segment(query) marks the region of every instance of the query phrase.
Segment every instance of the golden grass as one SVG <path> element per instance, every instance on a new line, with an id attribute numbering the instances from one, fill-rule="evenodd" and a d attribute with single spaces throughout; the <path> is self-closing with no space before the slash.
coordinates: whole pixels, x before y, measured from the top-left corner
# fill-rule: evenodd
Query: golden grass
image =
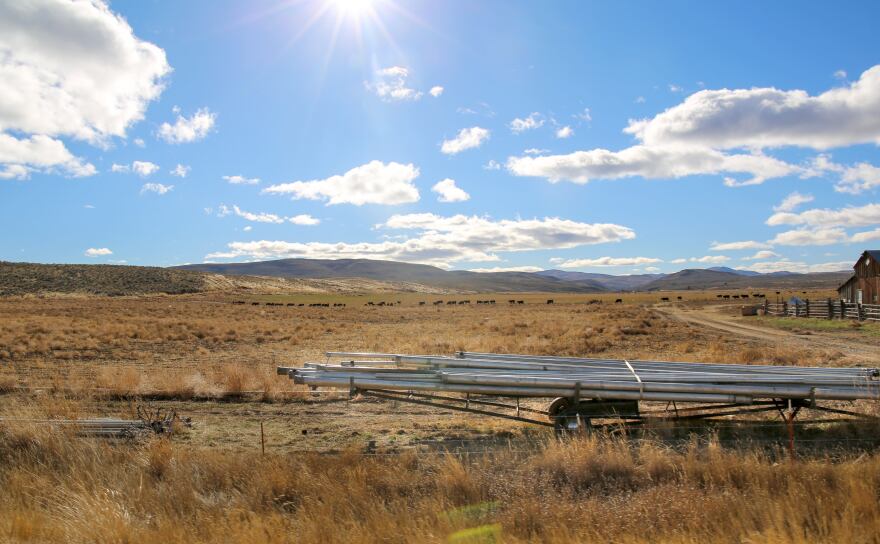
<path id="1" fill-rule="evenodd" d="M 128 401 L 103 400 L 107 394 L 134 397 L 161 393 L 181 407 L 204 405 L 196 427 L 171 441 L 113 442 L 90 440 L 28 424 L 0 423 L 0 541 L 43 542 L 517 542 L 877 542 L 880 538 L 880 454 L 836 451 L 833 458 L 804 449 L 805 458 L 793 461 L 773 449 L 739 446 L 734 450 L 698 438 L 673 449 L 667 441 L 588 437 L 561 443 L 511 424 L 409 407 L 389 415 L 387 406 L 368 403 L 321 403 L 275 372 L 275 365 L 322 359 L 322 349 L 444 353 L 465 350 L 749 363 L 849 364 L 845 354 L 801 351 L 686 325 L 638 303 L 592 304 L 557 299 L 557 304 L 419 307 L 415 298 L 394 307 L 299 308 L 239 305 L 200 296 L 127 299 L 0 299 L 0 415 L 69 418 L 128 414 Z M 467 441 L 478 437 L 473 454 L 454 455 L 410 447 L 422 439 Z M 352 444 L 351 451 L 325 455 L 299 452 L 307 440 L 328 450 Z M 259 455 L 259 423 L 268 418 L 268 455 Z M 360 453 L 371 439 L 379 443 L 377 456 Z M 237 399 L 231 402 L 187 402 L 195 397 Z M 294 402 L 273 404 L 251 402 L 296 396 Z M 660 429 L 657 435 L 681 438 L 681 431 Z M 12 393 L 19 386 L 35 389 L 29 393 Z M 825 438 L 847 438 L 846 429 Z"/>
<path id="2" fill-rule="evenodd" d="M 0 539 L 18 541 L 115 542 L 443 542 L 536 542 L 871 542 L 880 537 L 880 455 L 788 461 L 770 453 L 725 451 L 713 443 L 693 443 L 677 451 L 654 442 L 629 443 L 624 440 L 589 438 L 546 443 L 534 451 L 501 450 L 469 457 L 407 454 L 373 457 L 351 452 L 335 455 L 232 454 L 213 450 L 193 451 L 161 438 L 140 445 L 91 442 L 27 428 L 7 429 L 0 438 Z"/>

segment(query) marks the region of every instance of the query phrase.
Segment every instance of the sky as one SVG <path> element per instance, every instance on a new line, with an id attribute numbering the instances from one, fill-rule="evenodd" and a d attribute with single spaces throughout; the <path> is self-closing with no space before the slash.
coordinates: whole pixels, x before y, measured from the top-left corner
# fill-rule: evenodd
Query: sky
<path id="1" fill-rule="evenodd" d="M 0 0 L 0 261 L 154 265 L 265 260 L 291 257 L 388 259 L 477 271 L 549 269 L 627 274 L 722 266 L 763 272 L 848 270 L 862 250 L 880 248 L 880 38 L 876 33 L 880 2 L 739 2 L 735 3 L 446 0 L 126 1 Z"/>

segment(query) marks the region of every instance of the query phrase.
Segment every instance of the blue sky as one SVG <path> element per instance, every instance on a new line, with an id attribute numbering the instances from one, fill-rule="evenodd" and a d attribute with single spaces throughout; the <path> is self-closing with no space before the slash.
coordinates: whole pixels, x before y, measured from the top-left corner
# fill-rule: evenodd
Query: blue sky
<path id="1" fill-rule="evenodd" d="M 421 262 L 456 269 L 569 269 L 620 274 L 722 265 L 764 271 L 815 271 L 848 268 L 862 249 L 880 245 L 880 41 L 877 37 L 878 3 L 744 2 L 733 5 L 668 2 L 315 0 L 247 2 L 37 1 L 0 3 L 0 257 L 10 261 L 114 263 L 156 265 L 257 260 L 297 256 L 327 258 L 360 257 Z"/>

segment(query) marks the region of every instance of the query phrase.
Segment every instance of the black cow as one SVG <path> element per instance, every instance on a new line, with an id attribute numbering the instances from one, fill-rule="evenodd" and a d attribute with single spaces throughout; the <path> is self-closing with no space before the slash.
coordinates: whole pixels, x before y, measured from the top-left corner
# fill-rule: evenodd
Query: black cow
<path id="1" fill-rule="evenodd" d="M 616 304 L 624 302 L 621 300 L 623 299 L 616 299 L 615 302 Z"/>
<path id="2" fill-rule="evenodd" d="M 548 299 L 546 302 L 546 304 L 554 304 L 554 300 L 552 299 Z"/>

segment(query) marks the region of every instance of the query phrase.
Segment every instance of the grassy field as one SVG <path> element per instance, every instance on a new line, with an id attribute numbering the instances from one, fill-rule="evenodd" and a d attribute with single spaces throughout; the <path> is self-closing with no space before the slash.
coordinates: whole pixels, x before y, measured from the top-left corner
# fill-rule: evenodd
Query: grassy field
<path id="1" fill-rule="evenodd" d="M 792 331 L 823 331 L 827 332 L 840 331 L 845 331 L 873 337 L 880 337 L 880 323 L 872 322 L 860 322 L 853 320 L 836 320 L 807 318 L 792 318 L 774 317 L 766 316 L 760 320 L 760 323 L 770 327 Z"/>
<path id="2" fill-rule="evenodd" d="M 718 301 L 716 292 L 685 292 L 630 295 L 566 296 L 541 294 L 305 296 L 247 295 L 245 305 L 231 304 L 243 295 L 192 295 L 125 298 L 0 298 L 0 425 L 0 541 L 45 542 L 593 542 L 873 542 L 880 538 L 880 455 L 874 453 L 877 426 L 808 425 L 798 430 L 798 460 L 786 457 L 786 434 L 773 413 L 759 427 L 689 426 L 558 442 L 549 429 L 432 408 L 310 392 L 275 374 L 275 367 L 322 359 L 327 349 L 435 353 L 463 350 L 747 363 L 853 365 L 846 352 L 802 349 L 687 324 L 655 309 L 655 305 L 705 308 L 722 303 L 732 315 L 743 301 Z M 138 403 L 174 409 L 193 420 L 192 429 L 181 428 L 173 438 L 110 442 L 83 439 L 27 422 L 33 418 L 130 417 Z M 250 305 L 254 302 L 346 303 L 346 307 L 321 308 Z M 440 299 L 496 300 L 496 305 L 430 305 Z M 846 330 L 815 330 L 813 335 L 852 335 Z M 363 306 L 385 300 L 403 303 L 392 307 Z M 260 425 L 265 430 L 266 454 L 261 454 Z M 507 298 L 523 299 L 525 304 L 507 305 Z M 869 403 L 854 407 L 877 412 Z M 750 323 L 774 324 L 755 317 Z"/>

